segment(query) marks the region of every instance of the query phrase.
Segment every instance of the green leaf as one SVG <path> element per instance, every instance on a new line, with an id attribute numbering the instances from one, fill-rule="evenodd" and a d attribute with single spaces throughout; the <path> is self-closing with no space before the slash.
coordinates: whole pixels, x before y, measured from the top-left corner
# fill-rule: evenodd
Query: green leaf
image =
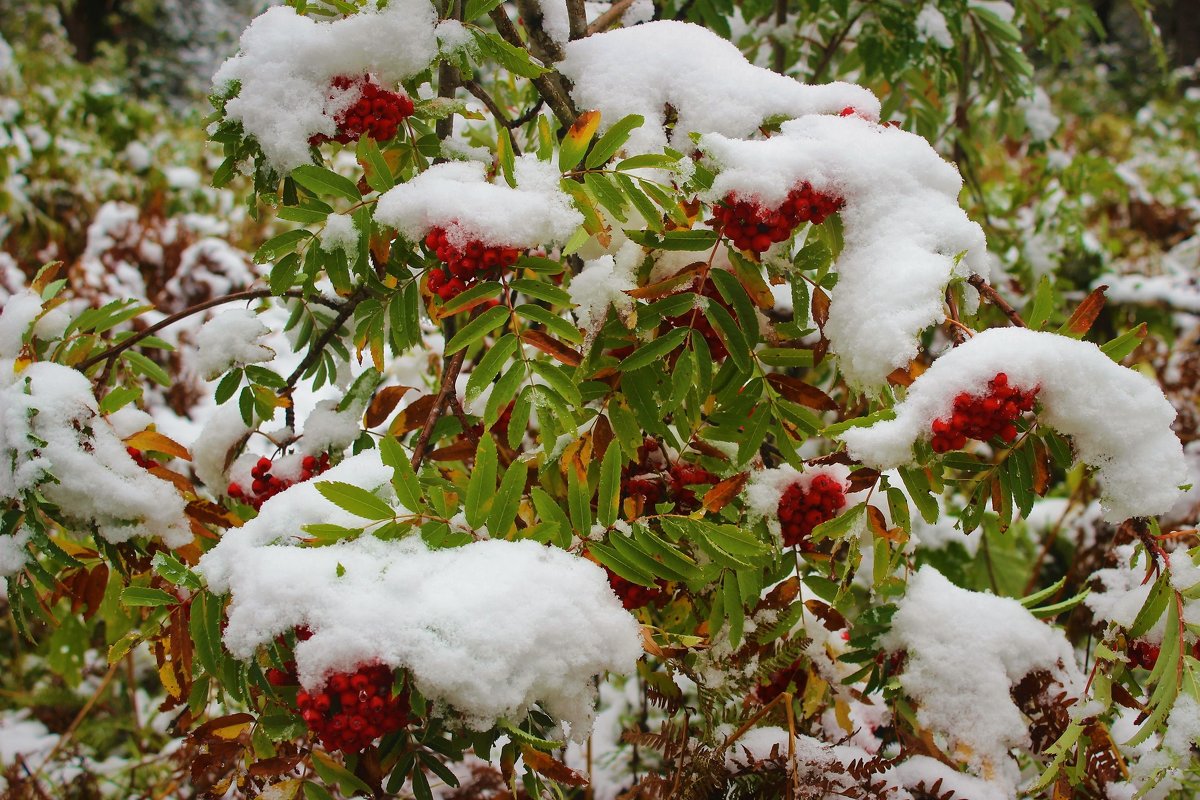
<path id="1" fill-rule="evenodd" d="M 583 343 L 584 338 L 580 331 L 569 322 L 539 306 L 532 304 L 523 304 L 516 307 L 514 311 L 518 316 L 543 325 L 551 332 L 560 338 L 575 344 Z"/>
<path id="2" fill-rule="evenodd" d="M 293 229 L 280 234 L 272 238 L 259 247 L 254 256 L 255 263 L 263 264 L 271 262 L 283 254 L 293 251 L 299 243 L 312 237 L 312 233 L 304 229 Z"/>
<path id="3" fill-rule="evenodd" d="M 621 161 L 616 166 L 617 171 L 624 171 L 643 168 L 664 169 L 676 169 L 679 160 L 663 154 L 649 153 L 632 156 Z"/>
<path id="4" fill-rule="evenodd" d="M 1119 363 L 1134 351 L 1148 333 L 1147 325 L 1143 322 L 1134 328 L 1101 346 L 1101 350 L 1114 361 Z"/>
<path id="5" fill-rule="evenodd" d="M 717 242 L 718 236 L 715 231 L 705 229 L 669 231 L 661 235 L 656 234 L 650 231 L 626 231 L 627 236 L 638 244 L 655 249 L 674 251 L 703 251 L 711 249 Z"/>
<path id="6" fill-rule="evenodd" d="M 590 110 L 580 114 L 572 124 L 565 134 L 560 144 L 559 161 L 559 172 L 567 173 L 576 168 L 582 159 L 597 130 L 601 120 L 600 111 Z"/>
<path id="7" fill-rule="evenodd" d="M 586 478 L 581 478 L 575 468 L 568 468 L 568 507 L 572 524 L 576 533 L 582 537 L 588 537 L 592 526 L 592 515 L 590 497 L 590 492 L 588 488 Z"/>
<path id="8" fill-rule="evenodd" d="M 193 591 L 201 590 L 201 581 L 195 573 L 171 553 L 161 551 L 155 554 L 151 562 L 158 574 L 173 584 L 184 587 Z"/>
<path id="9" fill-rule="evenodd" d="M 480 441 L 476 452 L 474 468 L 469 479 L 465 496 L 465 512 L 467 523 L 473 528 L 479 528 L 484 524 L 487 517 L 486 510 L 496 491 L 497 452 L 494 441 L 491 436 L 484 436 Z"/>
<path id="10" fill-rule="evenodd" d="M 517 279 L 509 283 L 510 288 L 529 296 L 560 306 L 570 306 L 574 305 L 568 292 L 545 281 L 526 279 Z"/>
<path id="11" fill-rule="evenodd" d="M 618 189 L 613 186 L 604 175 L 589 172 L 584 175 L 584 182 L 585 186 L 592 196 L 619 222 L 623 223 L 627 222 L 628 218 L 625 212 L 627 201 Z"/>
<path id="12" fill-rule="evenodd" d="M 368 490 L 348 483 L 335 481 L 321 481 L 314 484 L 315 488 L 328 500 L 344 510 L 359 517 L 374 520 L 393 519 L 396 512 L 384 501 Z"/>
<path id="13" fill-rule="evenodd" d="M 500 165 L 502 175 L 509 186 L 515 188 L 516 184 L 514 173 L 515 163 L 515 155 L 510 133 L 508 129 L 500 126 L 497 144 L 497 155 Z"/>
<path id="14" fill-rule="evenodd" d="M 726 571 L 722 580 L 722 587 L 723 605 L 729 627 L 729 637 L 731 645 L 735 648 L 740 644 L 744 626 L 744 612 L 735 573 Z"/>
<path id="15" fill-rule="evenodd" d="M 279 219 L 304 224 L 317 224 L 325 222 L 331 211 L 304 206 L 290 206 L 284 205 L 277 210 L 276 215 Z"/>
<path id="16" fill-rule="evenodd" d="M 444 354 L 449 356 L 481 339 L 489 333 L 509 321 L 510 312 L 508 308 L 503 306 L 498 306 L 487 310 L 461 328 L 451 339 L 445 347 Z"/>
<path id="17" fill-rule="evenodd" d="M 471 402 L 480 395 L 485 388 L 491 385 L 495 377 L 503 366 L 515 353 L 519 345 L 519 340 L 511 333 L 505 335 L 490 348 L 471 372 L 466 386 L 465 397 L 467 403 Z"/>
<path id="18" fill-rule="evenodd" d="M 384 158 L 375 140 L 368 136 L 361 137 L 357 146 L 357 152 L 358 160 L 366 166 L 365 173 L 367 184 L 377 192 L 385 192 L 394 187 L 395 183 L 391 170 Z"/>
<path id="19" fill-rule="evenodd" d="M 730 357 L 741 372 L 746 373 L 751 370 L 751 347 L 742 330 L 724 307 L 718 303 L 710 300 L 705 311 L 705 315 L 713 325 L 725 345 Z"/>
<path id="20" fill-rule="evenodd" d="M 454 314 L 483 299 L 498 296 L 503 288 L 500 283 L 493 281 L 488 281 L 468 289 L 447 302 L 442 307 L 442 313 L 446 315 Z"/>
<path id="21" fill-rule="evenodd" d="M 525 49 L 516 47 L 494 34 L 473 27 L 471 32 L 482 55 L 495 61 L 506 70 L 521 77 L 535 78 L 544 74 L 549 70 L 534 61 Z"/>
<path id="22" fill-rule="evenodd" d="M 487 527 L 492 536 L 505 536 L 512 525 L 517 513 L 526 483 L 528 470 L 526 463 L 518 459 L 512 462 L 505 472 L 487 518 Z"/>
<path id="23" fill-rule="evenodd" d="M 178 598 L 160 589 L 144 587 L 131 586 L 124 589 L 121 594 L 121 603 L 128 607 L 153 607 L 175 605 L 180 602 Z"/>
<path id="24" fill-rule="evenodd" d="M 1039 282 L 1025 315 L 1025 321 L 1029 329 L 1038 330 L 1049 317 L 1055 307 L 1057 298 L 1053 283 L 1049 276 L 1043 276 Z"/>
<path id="25" fill-rule="evenodd" d="M 361 194 L 353 181 L 330 170 L 313 164 L 299 166 L 291 172 L 291 176 L 297 183 L 319 196 L 330 195 L 343 198 L 356 203 L 362 199 Z"/>
<path id="26" fill-rule="evenodd" d="M 594 169 L 608 162 L 627 141 L 631 132 L 645 123 L 645 119 L 642 115 L 633 114 L 625 117 L 617 122 L 598 140 L 587 158 L 585 165 L 587 169 Z"/>
<path id="27" fill-rule="evenodd" d="M 597 515 L 599 523 L 606 527 L 611 527 L 616 521 L 619 510 L 621 468 L 623 464 L 619 446 L 615 447 L 610 445 L 607 449 L 601 463 L 600 476 L 597 498 Z"/>
<path id="28" fill-rule="evenodd" d="M 382 462 L 393 469 L 392 485 L 398 500 L 406 509 L 412 512 L 418 511 L 422 505 L 419 479 L 413 470 L 409 458 L 397 439 L 391 436 L 384 436 L 379 442 Z"/>
<path id="29" fill-rule="evenodd" d="M 569 519 L 561 504 L 539 487 L 534 486 L 531 491 L 531 497 L 538 517 L 545 526 L 549 527 L 555 542 L 561 546 L 565 547 L 569 546 L 572 536 L 572 527 Z"/>
<path id="30" fill-rule="evenodd" d="M 677 328 L 643 345 L 623 360 L 618 366 L 618 371 L 629 372 L 647 366 L 663 358 L 682 344 L 691 331 L 687 328 Z"/>

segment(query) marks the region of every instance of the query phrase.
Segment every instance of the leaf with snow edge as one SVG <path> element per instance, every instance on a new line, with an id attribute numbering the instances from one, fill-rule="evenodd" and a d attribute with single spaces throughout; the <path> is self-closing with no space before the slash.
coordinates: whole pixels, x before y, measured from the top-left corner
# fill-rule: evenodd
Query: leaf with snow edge
<path id="1" fill-rule="evenodd" d="M 620 119 L 607 130 L 596 143 L 588 157 L 585 165 L 587 169 L 595 169 L 607 163 L 628 140 L 631 132 L 644 124 L 645 118 L 638 114 L 631 114 Z"/>
<path id="2" fill-rule="evenodd" d="M 362 518 L 373 520 L 393 519 L 396 515 L 394 510 L 388 504 L 373 493 L 361 487 L 346 482 L 324 480 L 315 483 L 315 487 L 320 494 L 343 510 Z"/>
<path id="3" fill-rule="evenodd" d="M 317 195 L 333 196 L 342 198 L 352 202 L 359 202 L 362 198 L 361 194 L 353 181 L 326 168 L 311 164 L 306 164 L 292 170 L 291 177 L 300 185 Z"/>

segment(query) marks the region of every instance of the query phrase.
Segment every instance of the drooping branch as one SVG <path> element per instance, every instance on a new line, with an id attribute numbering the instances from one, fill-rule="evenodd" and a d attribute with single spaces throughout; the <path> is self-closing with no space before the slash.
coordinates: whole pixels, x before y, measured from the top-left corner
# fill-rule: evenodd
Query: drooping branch
<path id="1" fill-rule="evenodd" d="M 158 322 L 97 354 L 90 357 L 78 365 L 77 369 L 84 372 L 103 361 L 112 361 L 121 353 L 163 329 L 191 316 L 224 304 L 278 296 L 269 289 L 242 291 L 211 299 L 165 317 Z M 298 290 L 288 290 L 282 296 L 314 302 L 339 311 L 342 305 L 316 295 L 308 296 Z"/>

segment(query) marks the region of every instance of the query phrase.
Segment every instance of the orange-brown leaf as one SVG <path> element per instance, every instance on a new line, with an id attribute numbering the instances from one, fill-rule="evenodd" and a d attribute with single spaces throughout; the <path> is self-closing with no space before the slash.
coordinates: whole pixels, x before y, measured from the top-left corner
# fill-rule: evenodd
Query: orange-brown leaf
<path id="1" fill-rule="evenodd" d="M 1105 293 L 1108 287 L 1107 285 L 1100 285 L 1089 294 L 1079 305 L 1066 323 L 1065 328 L 1070 333 L 1081 336 L 1087 333 L 1091 328 L 1104 305 L 1106 300 Z"/>
<path id="2" fill-rule="evenodd" d="M 1033 473 L 1033 489 L 1038 496 L 1044 496 L 1050 487 L 1050 460 L 1047 448 L 1043 440 L 1036 438 L 1034 442 Z"/>
<path id="3" fill-rule="evenodd" d="M 602 414 L 597 418 L 592 431 L 593 447 L 593 451 L 596 457 L 602 459 L 614 437 L 614 433 L 611 424 L 606 415 Z"/>
<path id="4" fill-rule="evenodd" d="M 833 607 L 817 599 L 809 599 L 804 601 L 805 608 L 820 620 L 826 629 L 832 631 L 838 631 L 847 629 L 849 624 L 844 616 Z"/>
<path id="5" fill-rule="evenodd" d="M 127 445 L 143 451 L 151 451 L 158 452 L 185 460 L 192 460 L 188 450 L 180 444 L 160 433 L 149 430 L 144 430 L 124 439 Z"/>
<path id="6" fill-rule="evenodd" d="M 428 454 L 427 458 L 432 461 L 458 461 L 468 459 L 475 454 L 476 449 L 475 445 L 467 439 L 461 439 L 445 447 L 434 450 Z"/>
<path id="7" fill-rule="evenodd" d="M 850 492 L 859 492 L 871 488 L 879 480 L 880 474 L 876 469 L 864 468 L 852 472 L 849 477 Z"/>
<path id="8" fill-rule="evenodd" d="M 685 267 L 670 277 L 652 284 L 627 291 L 627 295 L 639 299 L 654 300 L 680 291 L 685 285 L 689 286 L 695 281 L 695 274 L 705 266 L 704 262 L 695 262 Z"/>
<path id="9" fill-rule="evenodd" d="M 583 357 L 579 352 L 540 330 L 525 330 L 520 335 L 520 339 L 542 351 L 564 364 L 575 367 L 582 363 Z"/>
<path id="10" fill-rule="evenodd" d="M 395 417 L 389 428 L 390 435 L 399 437 L 424 425 L 435 404 L 435 395 L 424 395 L 413 402 Z"/>
<path id="11" fill-rule="evenodd" d="M 404 386 L 389 386 L 381 389 L 373 396 L 364 415 L 364 425 L 368 428 L 373 428 L 383 423 L 396 407 L 399 402 L 412 387 Z"/>
<path id="12" fill-rule="evenodd" d="M 584 786 L 588 784 L 587 778 L 551 756 L 528 745 L 522 745 L 522 755 L 526 765 L 541 774 L 561 784 L 573 786 Z"/>
<path id="13" fill-rule="evenodd" d="M 720 481 L 706 492 L 703 498 L 703 507 L 710 512 L 715 512 L 719 511 L 741 492 L 749 477 L 749 473 L 742 472 Z"/>
<path id="14" fill-rule="evenodd" d="M 797 378 L 777 373 L 767 374 L 767 381 L 787 400 L 818 410 L 833 410 L 837 408 L 837 404 L 830 396 L 820 389 Z"/>
<path id="15" fill-rule="evenodd" d="M 823 329 L 828 319 L 830 304 L 830 298 L 822 288 L 818 286 L 814 286 L 812 292 L 812 315 L 819 328 Z"/>

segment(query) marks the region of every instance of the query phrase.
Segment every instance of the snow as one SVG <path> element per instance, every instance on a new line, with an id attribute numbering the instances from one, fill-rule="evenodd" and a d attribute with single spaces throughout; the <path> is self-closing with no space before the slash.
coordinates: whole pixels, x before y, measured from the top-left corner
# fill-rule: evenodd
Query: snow
<path id="1" fill-rule="evenodd" d="M 979 776 L 1014 793 L 1019 771 L 1007 751 L 1029 744 L 1027 722 L 1009 694 L 1013 686 L 1032 671 L 1048 671 L 1070 696 L 1082 691 L 1085 679 L 1076 666 L 1071 645 L 1061 631 L 1041 622 L 1015 600 L 957 588 L 932 567 L 925 566 L 913 576 L 893 618 L 892 628 L 879 642 L 888 650 L 904 650 L 907 654 L 899 682 L 906 693 L 918 702 L 917 717 L 922 726 L 947 735 L 952 745 Z"/>
<path id="2" fill-rule="evenodd" d="M 184 502 L 172 485 L 151 475 L 134 462 L 111 426 L 99 413 L 91 385 L 82 372 L 51 362 L 36 362 L 22 366 L 14 358 L 20 351 L 20 337 L 42 308 L 37 296 L 27 290 L 7 301 L 0 313 L 0 454 L 0 498 L 10 501 L 35 488 L 60 507 L 66 519 L 83 527 L 95 526 L 99 534 L 111 542 L 122 542 L 139 535 L 158 536 L 172 548 L 190 542 L 193 536 L 183 515 Z"/>
<path id="3" fill-rule="evenodd" d="M 363 432 L 362 417 L 369 398 L 363 398 L 360 402 L 352 403 L 344 410 L 338 411 L 339 401 L 330 399 L 319 401 L 314 409 L 307 417 L 303 426 L 300 446 L 303 452 L 310 455 L 318 456 L 323 453 L 341 453 L 355 441 Z"/>
<path id="4" fill-rule="evenodd" d="M 655 152 L 668 145 L 685 152 L 693 150 L 690 134 L 715 132 L 729 136 L 752 136 L 767 118 L 838 113 L 848 105 L 877 120 L 881 104 L 867 89 L 841 82 L 812 86 L 750 64 L 734 44 L 698 25 L 665 19 L 600 33 L 566 44 L 566 58 L 558 64 L 560 72 L 573 83 L 572 95 L 579 109 L 600 111 L 602 131 L 629 114 L 641 114 L 647 122 L 633 131 L 624 149 L 630 153 Z M 670 137 L 663 131 L 667 105 L 678 115 Z"/>
<path id="5" fill-rule="evenodd" d="M 796 185 L 806 180 L 817 190 L 845 198 L 846 205 L 840 213 L 845 232 L 845 245 L 835 265 L 840 280 L 833 290 L 825 333 L 848 382 L 863 389 L 881 386 L 892 369 L 906 365 L 918 353 L 920 332 L 944 320 L 944 292 L 951 277 L 987 276 L 989 270 L 984 233 L 957 204 L 963 180 L 954 166 L 942 159 L 924 138 L 890 126 L 882 126 L 856 116 L 811 115 L 783 123 L 780 134 L 758 142 L 712 134 L 701 137 L 699 147 L 720 170 L 707 199 L 714 202 L 731 192 L 777 208 Z"/>
<path id="6" fill-rule="evenodd" d="M 29 555 L 25 547 L 33 533 L 27 528 L 22 528 L 10 535 L 0 536 L 0 578 L 6 578 L 19 572 L 27 562 Z"/>
<path id="7" fill-rule="evenodd" d="M 947 416 L 958 393 L 982 394 L 991 378 L 1004 371 L 1011 385 L 1022 388 L 1039 387 L 1039 421 L 1072 439 L 1077 458 L 1095 469 L 1102 489 L 1101 501 L 1107 521 L 1164 513 L 1181 495 L 1180 485 L 1188 481 L 1188 471 L 1181 444 L 1170 427 L 1177 413 L 1153 381 L 1112 361 L 1096 345 L 1051 333 L 1011 327 L 982 331 L 942 356 L 908 388 L 907 397 L 895 407 L 895 419 L 845 431 L 841 436 L 853 456 L 876 468 L 890 468 L 912 461 L 912 443 L 929 435 L 933 420 Z"/>
<path id="8" fill-rule="evenodd" d="M 325 227 L 320 238 L 320 249 L 330 252 L 340 249 L 346 251 L 348 255 L 353 255 L 358 248 L 359 234 L 355 226 L 352 216 L 335 214 L 327 217 Z"/>
<path id="9" fill-rule="evenodd" d="M 568 43 L 570 22 L 565 0 L 535 0 L 536 5 L 540 8 L 542 16 L 542 26 L 544 31 L 555 42 L 560 45 Z"/>
<path id="10" fill-rule="evenodd" d="M 444 227 L 452 244 L 464 245 L 475 239 L 487 245 L 529 248 L 564 242 L 584 220 L 559 187 L 560 176 L 553 165 L 527 155 L 516 160 L 513 173 L 518 187 L 512 188 L 503 182 L 491 183 L 486 180 L 486 166 L 478 162 L 449 162 L 433 166 L 410 181 L 395 187 L 379 198 L 375 213 L 376 222 L 396 228 L 409 240 L 420 241 L 434 227 Z"/>
<path id="11" fill-rule="evenodd" d="M 636 268 L 642 254 L 641 248 L 635 245 L 622 247 L 616 256 L 606 255 L 586 262 L 582 271 L 571 279 L 568 289 L 572 301 L 577 307 L 573 312 L 581 328 L 587 330 L 589 343 L 598 332 L 604 321 L 609 307 L 614 308 L 621 319 L 627 318 L 633 310 L 633 300 L 626 292 L 637 288 Z"/>
<path id="12" fill-rule="evenodd" d="M 954 40 L 948 28 L 946 18 L 933 2 L 928 2 L 922 8 L 915 20 L 915 24 L 919 40 L 936 43 L 935 44 L 942 48 L 948 49 L 954 46 Z"/>
<path id="13" fill-rule="evenodd" d="M 372 74 L 387 88 L 424 70 L 436 55 L 435 12 L 428 0 L 391 0 L 384 9 L 363 11 L 352 16 L 330 22 L 317 22 L 285 6 L 270 8 L 252 22 L 240 36 L 241 53 L 226 61 L 213 77 L 214 87 L 221 92 L 232 80 L 240 83 L 239 93 L 226 104 L 226 118 L 241 122 L 246 132 L 256 138 L 273 167 L 284 173 L 311 161 L 309 138 L 317 134 L 334 135 L 336 109 L 327 102 L 328 88 L 333 77 Z M 339 102 L 352 102 L 354 98 L 341 97 Z"/>
<path id="14" fill-rule="evenodd" d="M 236 404 L 227 403 L 214 410 L 195 439 L 191 449 L 193 469 L 198 479 L 213 492 L 222 492 L 228 484 L 227 464 L 233 459 L 233 450 L 251 433 L 251 428 L 247 427 Z"/>
<path id="15" fill-rule="evenodd" d="M 248 309 L 235 309 L 221 313 L 205 323 L 196 337 L 196 368 L 206 380 L 214 380 L 233 367 L 269 361 L 275 357 L 275 351 L 259 342 L 261 338 L 270 334 L 270 330 L 262 323 L 254 312 Z"/>
<path id="16" fill-rule="evenodd" d="M 752 474 L 744 490 L 747 511 L 755 516 L 777 520 L 778 506 L 784 492 L 793 484 L 798 484 L 805 492 L 817 476 L 824 475 L 838 482 L 845 491 L 849 490 L 849 468 L 840 464 L 812 467 L 801 472 L 786 464 L 779 467 L 759 470 Z"/>
<path id="17" fill-rule="evenodd" d="M 368 534 L 321 548 L 297 547 L 303 524 L 324 523 L 357 527 L 366 523 L 324 500 L 314 485 L 322 480 L 349 482 L 369 490 L 390 491 L 391 473 L 374 450 L 344 460 L 315 481 L 297 484 L 267 501 L 254 521 L 227 533 L 197 566 L 213 591 L 232 594 L 224 640 L 235 657 L 247 659 L 275 636 L 303 624 L 313 631 L 313 637 L 297 644 L 295 652 L 301 684 L 312 691 L 330 674 L 373 661 L 411 670 L 419 691 L 461 713 L 468 726 L 483 729 L 500 719 L 519 720 L 536 701 L 570 728 L 572 738 L 585 737 L 593 719 L 594 677 L 607 671 L 630 672 L 642 651 L 638 626 L 612 593 L 602 569 L 565 551 L 530 542 L 484 541 L 453 549 L 429 551 L 417 536 L 386 542 Z"/>
<path id="18" fill-rule="evenodd" d="M 1135 564 L 1137 547 L 1131 543 L 1114 547 L 1116 566 L 1095 571 L 1091 577 L 1100 583 L 1100 590 L 1089 593 L 1084 602 L 1097 619 L 1109 622 L 1127 630 L 1133 626 L 1134 621 L 1145 604 L 1154 583 L 1154 579 L 1146 580 L 1147 556 L 1143 551 Z M 1143 636 L 1151 642 L 1161 642 L 1164 632 L 1164 620 L 1160 617 Z"/>
<path id="19" fill-rule="evenodd" d="M 1060 124 L 1060 120 L 1053 112 L 1049 96 L 1042 87 L 1036 87 L 1032 95 L 1019 101 L 1019 106 L 1024 113 L 1026 125 L 1033 140 L 1040 142 L 1049 140 L 1057 130 Z"/>

